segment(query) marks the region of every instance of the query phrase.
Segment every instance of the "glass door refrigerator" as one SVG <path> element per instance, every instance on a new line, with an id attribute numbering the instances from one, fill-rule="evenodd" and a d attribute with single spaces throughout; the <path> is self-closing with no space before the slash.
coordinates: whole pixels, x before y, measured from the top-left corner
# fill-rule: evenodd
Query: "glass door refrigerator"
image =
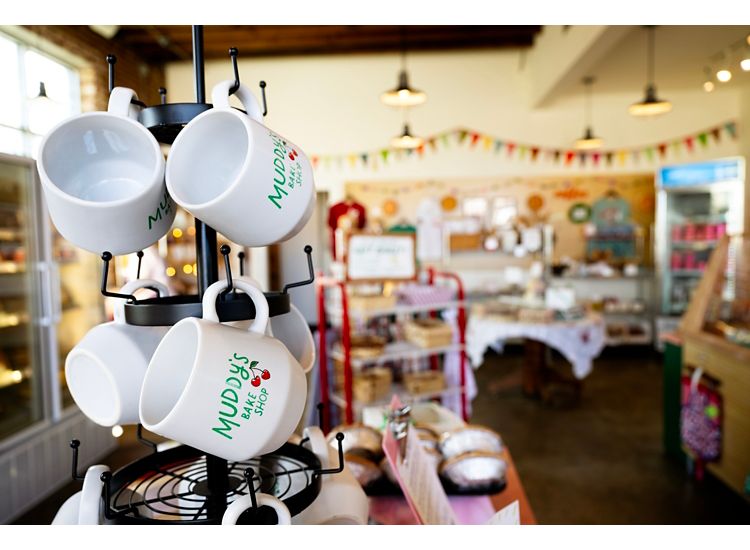
<path id="1" fill-rule="evenodd" d="M 105 321 L 103 298 L 100 293 L 101 260 L 95 255 L 73 247 L 58 235 L 50 221 L 33 159 L 0 154 L 0 496 L 0 523 L 7 523 L 70 480 L 71 451 L 67 443 L 74 437 L 82 440 L 80 460 L 82 465 L 91 463 L 116 446 L 111 430 L 95 425 L 81 413 L 68 393 L 64 375 L 65 358 L 70 350 L 91 327 Z"/>
<path id="2" fill-rule="evenodd" d="M 723 235 L 743 233 L 745 221 L 745 163 L 743 157 L 736 157 L 704 162 L 661 167 L 657 173 L 657 200 L 655 246 L 659 293 L 658 315 L 656 320 L 657 332 L 657 345 L 661 345 L 661 334 L 675 331 L 695 289 L 700 281 L 711 253 Z"/>

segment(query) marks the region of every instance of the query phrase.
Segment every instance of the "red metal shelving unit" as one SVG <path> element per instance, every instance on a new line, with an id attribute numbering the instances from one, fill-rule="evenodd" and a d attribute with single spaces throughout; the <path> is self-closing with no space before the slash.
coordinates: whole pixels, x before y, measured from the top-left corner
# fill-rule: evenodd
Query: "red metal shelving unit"
<path id="1" fill-rule="evenodd" d="M 321 400 L 323 404 L 323 424 L 325 431 L 331 430 L 330 413 L 331 396 L 329 385 L 328 362 L 329 352 L 327 343 L 328 337 L 328 315 L 326 311 L 326 289 L 335 289 L 340 293 L 341 307 L 341 347 L 343 354 L 344 381 L 343 382 L 344 398 L 346 405 L 344 409 L 344 421 L 348 424 L 354 422 L 354 403 L 352 387 L 353 380 L 351 350 L 351 313 L 349 309 L 347 289 L 352 283 L 317 274 L 315 281 L 318 312 L 319 341 L 318 360 L 319 365 Z M 468 422 L 468 413 L 466 389 L 466 369 L 468 364 L 465 349 L 466 312 L 464 288 L 460 277 L 453 273 L 439 271 L 427 267 L 427 281 L 431 286 L 439 279 L 453 281 L 456 286 L 456 297 L 455 306 L 458 311 L 458 318 L 460 365 L 460 390 L 461 414 L 464 420 Z M 429 312 L 436 317 L 439 306 L 431 310 L 428 304 L 423 308 L 415 308 L 416 312 Z M 431 354 L 431 364 L 433 369 L 438 368 L 438 355 Z"/>

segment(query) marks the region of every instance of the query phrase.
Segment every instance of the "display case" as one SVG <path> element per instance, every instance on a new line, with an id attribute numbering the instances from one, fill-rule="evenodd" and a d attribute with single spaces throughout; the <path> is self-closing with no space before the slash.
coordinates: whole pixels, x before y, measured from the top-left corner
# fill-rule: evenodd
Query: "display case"
<path id="1" fill-rule="evenodd" d="M 680 325 L 680 331 L 684 343 L 683 356 L 683 377 L 691 376 L 698 368 L 701 382 L 709 388 L 719 405 L 711 416 L 717 421 L 713 432 L 718 434 L 719 446 L 718 457 L 707 464 L 707 468 L 733 489 L 746 497 L 750 497 L 750 387 L 750 239 L 743 236 L 724 236 L 720 240 L 709 261 Z"/>
<path id="2" fill-rule="evenodd" d="M 659 170 L 657 176 L 656 250 L 657 275 L 660 283 L 659 294 L 659 315 L 657 319 L 657 328 L 660 334 L 675 329 L 679 316 L 684 313 L 705 271 L 709 257 L 724 234 L 738 234 L 744 230 L 745 216 L 745 164 L 743 158 L 738 157 L 706 162 L 663 167 Z"/>

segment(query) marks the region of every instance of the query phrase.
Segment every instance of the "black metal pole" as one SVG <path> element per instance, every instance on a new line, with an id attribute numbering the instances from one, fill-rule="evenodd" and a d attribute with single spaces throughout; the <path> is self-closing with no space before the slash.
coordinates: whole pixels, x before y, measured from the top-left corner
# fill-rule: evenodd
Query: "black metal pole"
<path id="1" fill-rule="evenodd" d="M 200 298 L 210 285 L 218 280 L 217 236 L 215 230 L 196 218 L 195 222 L 196 234 L 196 262 L 198 270 L 197 278 Z M 207 477 L 209 494 L 206 499 L 208 517 L 220 519 L 226 509 L 226 495 L 228 491 L 228 476 L 227 461 L 207 453 Z M 206 103 L 205 88 L 203 30 L 202 25 L 193 25 L 192 30 L 196 103 Z"/>
<path id="2" fill-rule="evenodd" d="M 204 292 L 211 284 L 217 281 L 219 276 L 218 271 L 216 231 L 196 218 L 195 222 L 196 234 L 196 260 L 198 271 L 197 275 L 199 294 L 202 298 Z M 206 103 L 204 64 L 203 29 L 202 25 L 194 25 L 192 29 L 193 47 L 193 59 L 194 67 L 196 103 Z"/>

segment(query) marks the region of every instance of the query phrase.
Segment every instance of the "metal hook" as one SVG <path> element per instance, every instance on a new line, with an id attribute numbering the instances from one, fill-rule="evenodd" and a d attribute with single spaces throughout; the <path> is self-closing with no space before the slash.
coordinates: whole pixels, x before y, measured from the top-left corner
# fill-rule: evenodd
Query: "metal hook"
<path id="1" fill-rule="evenodd" d="M 244 470 L 243 474 L 246 481 L 247 486 L 249 495 L 251 499 L 252 508 L 255 512 L 258 509 L 254 485 L 253 483 L 254 477 L 254 472 L 253 468 L 249 467 Z"/>
<path id="2" fill-rule="evenodd" d="M 100 479 L 104 485 L 103 490 L 104 505 L 104 515 L 106 519 L 112 520 L 130 513 L 140 517 L 136 506 L 128 506 L 119 510 L 114 509 L 110 506 L 111 498 L 111 484 L 112 474 L 110 471 L 106 471 L 101 474 Z"/>
<path id="3" fill-rule="evenodd" d="M 262 116 L 264 117 L 268 114 L 266 95 L 265 89 L 266 87 L 266 82 L 264 81 L 260 81 L 259 85 L 261 89 L 262 101 L 263 107 L 263 111 Z"/>
<path id="4" fill-rule="evenodd" d="M 228 245 L 225 244 L 221 246 L 220 251 L 224 259 L 227 287 L 219 294 L 222 296 L 234 291 L 234 288 L 229 257 L 231 250 Z"/>
<path id="5" fill-rule="evenodd" d="M 153 453 L 157 453 L 157 444 L 147 439 L 142 436 L 143 425 L 139 423 L 137 426 L 137 434 L 136 432 L 137 439 L 140 443 L 151 448 Z"/>
<path id="6" fill-rule="evenodd" d="M 229 89 L 229 95 L 233 95 L 239 89 L 240 85 L 240 81 L 237 61 L 238 51 L 237 47 L 230 47 L 229 50 L 229 54 L 232 62 L 235 81 L 234 85 Z"/>
<path id="7" fill-rule="evenodd" d="M 158 92 L 160 96 L 160 101 L 162 105 L 166 104 L 167 100 L 167 89 L 163 87 L 158 88 Z"/>
<path id="8" fill-rule="evenodd" d="M 309 285 L 313 282 L 315 277 L 312 258 L 311 254 L 313 249 L 310 245 L 305 245 L 304 251 L 307 256 L 308 269 L 309 273 L 309 278 L 306 280 L 294 283 L 290 283 L 284 286 L 282 293 L 286 294 L 289 289 L 297 287 Z"/>
<path id="9" fill-rule="evenodd" d="M 78 460 L 80 441 L 76 439 L 72 439 L 69 446 L 73 449 L 72 468 L 72 477 L 74 481 L 80 481 L 84 480 L 85 476 L 78 474 Z"/>
<path id="10" fill-rule="evenodd" d="M 246 256 L 244 251 L 240 251 L 238 254 L 239 263 L 240 275 L 240 276 L 244 276 L 244 261 Z"/>
<path id="11" fill-rule="evenodd" d="M 105 59 L 108 64 L 108 83 L 109 93 L 111 93 L 115 86 L 115 65 L 117 61 L 116 56 L 112 54 L 108 54 Z"/>
<path id="12" fill-rule="evenodd" d="M 109 93 L 111 93 L 115 86 L 115 65 L 117 61 L 117 57 L 113 54 L 108 54 L 105 59 L 108 64 L 108 83 Z M 141 101 L 134 98 L 131 100 L 131 104 L 134 104 L 144 108 L 148 106 Z"/>
<path id="13" fill-rule="evenodd" d="M 137 257 L 138 257 L 137 272 L 136 279 L 140 279 L 141 268 L 143 256 L 144 256 L 144 252 L 141 250 L 136 253 Z"/>
<path id="14" fill-rule="evenodd" d="M 335 437 L 337 441 L 338 447 L 338 454 L 339 466 L 335 468 L 324 469 L 320 469 L 313 471 L 314 475 L 321 475 L 334 474 L 342 472 L 344 468 L 344 459 L 343 442 L 345 435 L 341 432 L 337 432 Z"/>
<path id="15" fill-rule="evenodd" d="M 104 262 L 104 265 L 102 275 L 101 292 L 103 296 L 117 298 L 125 299 L 130 303 L 134 303 L 137 301 L 134 295 L 117 293 L 108 291 L 107 288 L 109 264 L 113 257 L 111 253 L 107 251 L 102 253 L 101 257 Z"/>

